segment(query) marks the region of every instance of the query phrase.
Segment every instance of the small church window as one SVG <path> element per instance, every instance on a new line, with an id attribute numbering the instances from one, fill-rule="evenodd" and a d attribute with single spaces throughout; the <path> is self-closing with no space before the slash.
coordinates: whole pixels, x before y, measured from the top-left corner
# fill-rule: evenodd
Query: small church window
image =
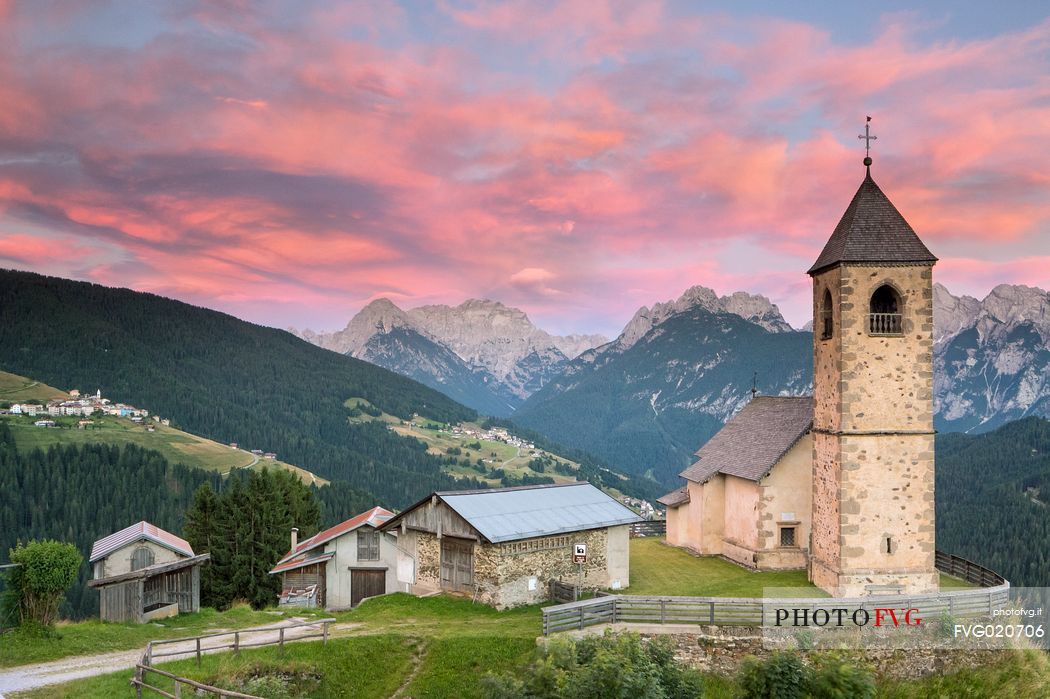
<path id="1" fill-rule="evenodd" d="M 153 564 L 155 559 L 153 551 L 147 547 L 137 547 L 133 553 L 131 563 L 131 570 L 133 571 L 142 569 Z"/>
<path id="2" fill-rule="evenodd" d="M 780 527 L 780 547 L 796 547 L 796 527 L 792 526 L 788 527 Z"/>
<path id="3" fill-rule="evenodd" d="M 823 296 L 820 312 L 821 339 L 830 339 L 833 335 L 833 322 L 832 299 L 830 291 L 826 289 Z"/>
<path id="4" fill-rule="evenodd" d="M 881 285 L 871 296 L 869 307 L 869 334 L 876 335 L 902 335 L 902 304 L 899 294 L 889 285 Z"/>
<path id="5" fill-rule="evenodd" d="M 892 554 L 894 550 L 893 541 L 892 537 L 887 536 L 884 543 L 885 547 L 885 552 L 888 554 Z"/>

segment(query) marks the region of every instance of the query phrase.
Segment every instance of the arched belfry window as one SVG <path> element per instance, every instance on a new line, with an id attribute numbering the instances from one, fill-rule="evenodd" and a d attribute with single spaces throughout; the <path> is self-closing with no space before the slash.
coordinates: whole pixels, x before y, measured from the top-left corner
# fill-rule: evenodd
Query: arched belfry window
<path id="1" fill-rule="evenodd" d="M 833 335 L 833 320 L 832 297 L 829 290 L 825 289 L 820 310 L 820 317 L 821 339 L 830 339 Z"/>
<path id="2" fill-rule="evenodd" d="M 902 335 L 902 313 L 903 307 L 900 296 L 891 285 L 881 285 L 871 296 L 869 308 L 869 334 L 876 335 Z"/>

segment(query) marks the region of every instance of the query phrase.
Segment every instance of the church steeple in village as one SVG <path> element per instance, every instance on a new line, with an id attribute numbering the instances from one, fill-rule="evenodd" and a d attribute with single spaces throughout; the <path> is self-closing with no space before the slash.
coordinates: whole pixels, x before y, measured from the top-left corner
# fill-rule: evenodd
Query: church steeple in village
<path id="1" fill-rule="evenodd" d="M 686 485 L 659 499 L 667 508 L 667 542 L 704 554 L 719 555 L 758 570 L 807 569 L 811 581 L 837 596 L 936 591 L 939 579 L 935 568 L 932 346 L 932 268 L 936 260 L 870 175 L 871 157 L 866 148 L 864 179 L 812 268 L 814 328 L 814 397 L 755 396 L 696 452 L 696 461 L 681 473 Z M 862 137 L 868 147 L 874 138 L 867 127 Z"/>
<path id="2" fill-rule="evenodd" d="M 876 592 L 923 592 L 937 589 L 934 542 L 933 326 L 932 268 L 937 260 L 870 175 L 871 156 L 865 157 L 866 176 L 809 273 L 813 281 L 814 343 L 814 387 L 812 527 L 809 573 L 811 581 L 836 595 L 861 595 Z"/>

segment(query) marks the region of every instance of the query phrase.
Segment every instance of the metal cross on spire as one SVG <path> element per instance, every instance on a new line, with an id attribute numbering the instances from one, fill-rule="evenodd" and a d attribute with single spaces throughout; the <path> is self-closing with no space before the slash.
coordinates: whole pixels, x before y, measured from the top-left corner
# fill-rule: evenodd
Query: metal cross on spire
<path id="1" fill-rule="evenodd" d="M 862 139 L 865 140 L 865 152 L 864 165 L 870 167 L 872 160 L 870 157 L 870 144 L 872 140 L 877 140 L 877 136 L 870 134 L 870 127 L 871 117 L 867 115 L 865 126 L 865 134 L 861 135 L 858 135 L 858 139 Z"/>

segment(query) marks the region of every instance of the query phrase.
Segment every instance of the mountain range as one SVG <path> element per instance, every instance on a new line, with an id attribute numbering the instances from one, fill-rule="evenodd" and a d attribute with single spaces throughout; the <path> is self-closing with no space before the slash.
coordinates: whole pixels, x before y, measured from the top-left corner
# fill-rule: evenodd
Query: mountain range
<path id="1" fill-rule="evenodd" d="M 629 346 L 670 316 L 698 305 L 711 311 L 735 314 L 772 332 L 792 331 L 776 307 L 763 297 L 740 292 L 720 298 L 712 290 L 699 286 L 687 290 L 679 299 L 640 308 L 611 347 L 608 338 L 597 334 L 552 335 L 535 326 L 524 312 L 495 301 L 471 299 L 457 306 L 427 305 L 404 311 L 386 298 L 374 300 L 353 317 L 343 330 L 325 334 L 291 328 L 290 332 L 318 346 L 370 362 L 419 381 L 485 414 L 500 417 L 511 416 L 530 396 L 567 371 L 579 356 Z"/>
<path id="2" fill-rule="evenodd" d="M 698 447 L 748 400 L 752 385 L 763 394 L 799 395 L 812 391 L 811 332 L 792 329 L 769 299 L 743 292 L 723 296 L 697 285 L 674 300 L 639 308 L 614 341 L 601 343 L 601 337 L 578 335 L 558 339 L 534 327 L 523 312 L 489 301 L 469 301 L 457 307 L 428 306 L 404 312 L 385 299 L 371 303 L 340 332 L 322 336 L 304 331 L 302 336 L 316 343 L 357 356 L 416 379 L 486 414 L 512 415 L 516 423 L 593 454 L 632 473 L 668 481 Z M 982 300 L 954 295 L 938 283 L 935 287 L 935 403 L 939 430 L 981 432 L 1028 415 L 1050 416 L 1050 302 L 1044 289 L 1001 284 Z M 572 339 L 571 351 L 565 351 L 554 342 Z M 500 364 L 499 347 L 510 348 Z"/>

